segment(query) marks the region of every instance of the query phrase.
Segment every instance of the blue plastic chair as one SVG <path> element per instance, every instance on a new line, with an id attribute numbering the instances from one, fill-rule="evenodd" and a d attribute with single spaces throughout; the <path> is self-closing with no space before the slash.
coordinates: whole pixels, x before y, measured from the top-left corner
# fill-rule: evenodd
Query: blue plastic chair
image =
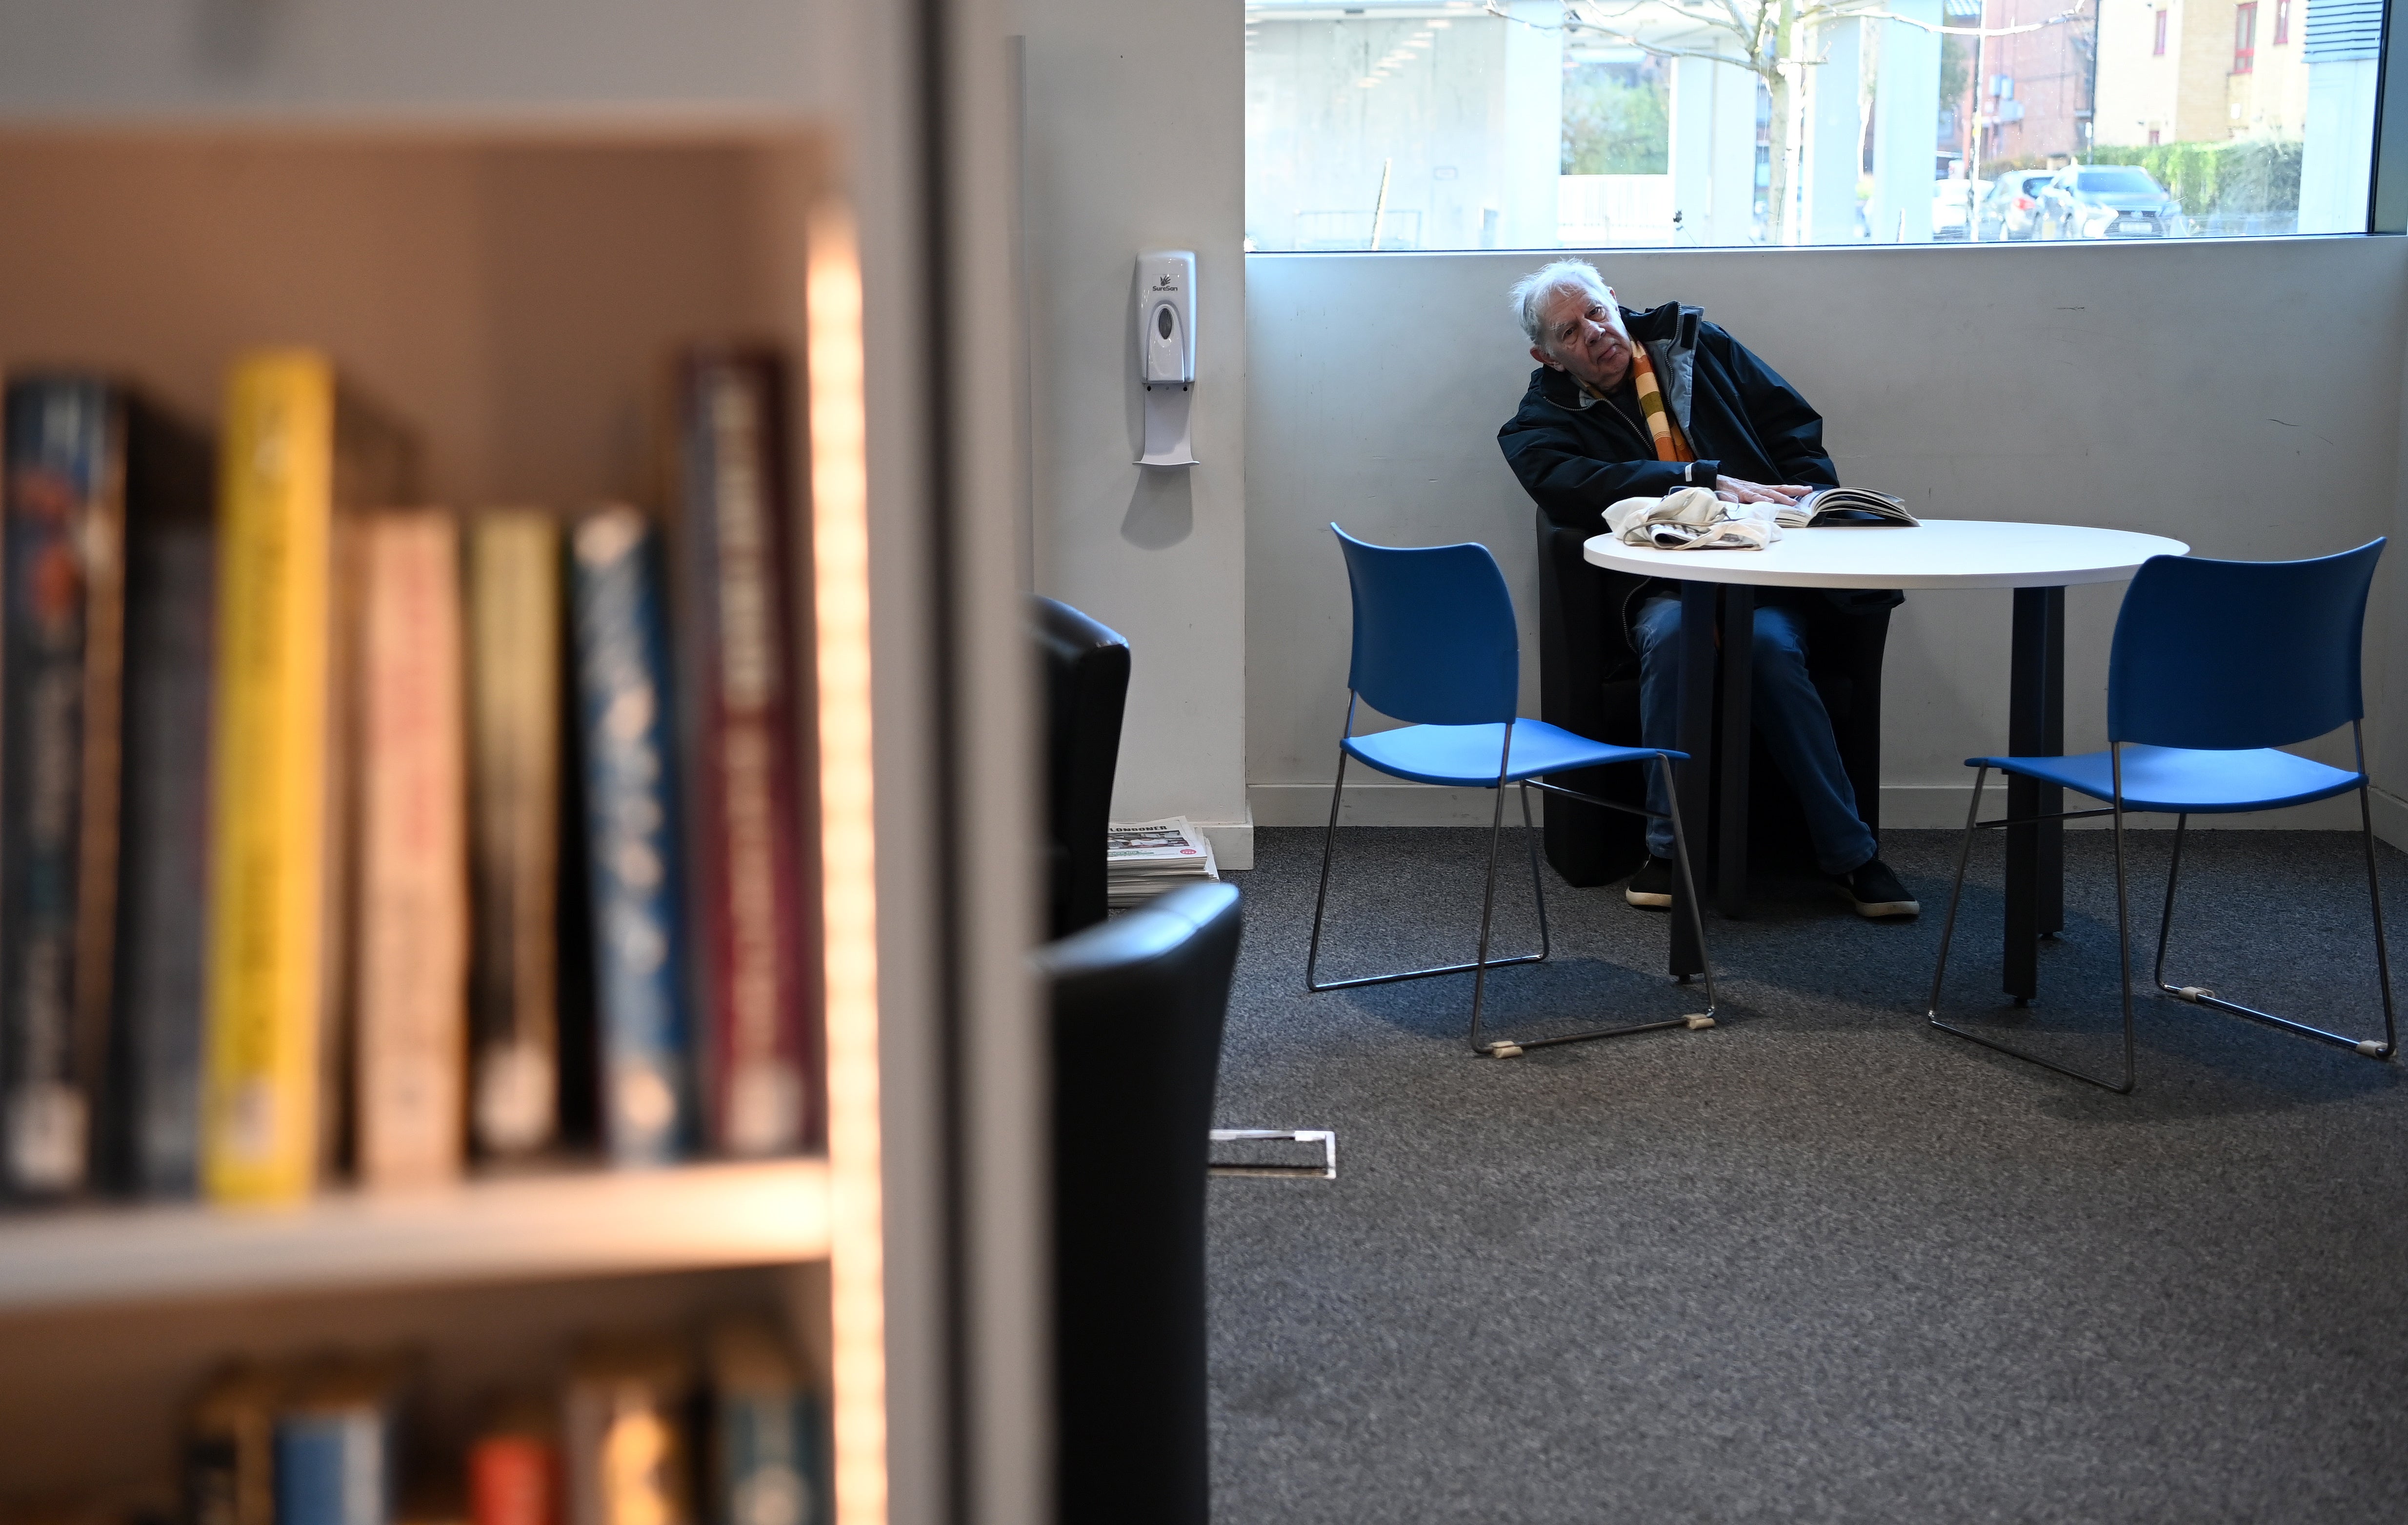
<path id="1" fill-rule="evenodd" d="M 1475 975 L 1469 1038 L 1475 1052 L 1503 1059 L 1534 1048 L 1673 1027 L 1711 1028 L 1716 1009 L 1710 963 L 1704 973 L 1707 1010 L 1702 1014 L 1521 1041 L 1482 1041 L 1481 1019 L 1486 974 L 1494 968 L 1544 961 L 1550 948 L 1535 837 L 1529 852 L 1542 939 L 1539 952 L 1490 960 L 1489 951 L 1506 784 L 1519 784 L 1526 835 L 1530 834 L 1529 789 L 1535 788 L 1639 815 L 1650 813 L 1541 781 L 1535 777 L 1621 762 L 1657 764 L 1670 794 L 1670 764 L 1684 752 L 1607 745 L 1537 720 L 1518 718 L 1518 631 L 1510 593 L 1492 554 L 1478 543 L 1415 549 L 1382 548 L 1353 538 L 1332 523 L 1346 558 L 1354 611 L 1350 691 L 1308 956 L 1307 989 L 1320 991 L 1469 972 Z M 1337 827 L 1349 759 L 1384 774 L 1426 784 L 1495 789 L 1497 796 L 1476 961 L 1326 982 L 1314 979 Z M 1705 939 L 1676 802 L 1670 816 L 1675 833 L 1678 892 L 1704 958 Z M 1352 732 L 1358 703 L 1409 724 L 1359 737 Z"/>
<path id="2" fill-rule="evenodd" d="M 2128 1094 L 2134 1085 L 2134 1029 L 2123 832 L 2127 812 L 2174 813 L 2177 820 L 2154 976 L 2158 992 L 2388 1060 L 2396 1051 L 2396 1030 L 2363 753 L 2360 650 L 2368 587 L 2386 540 L 2380 538 L 2353 550 L 2313 560 L 2264 563 L 2155 556 L 2137 572 L 2120 609 L 2110 661 L 2106 750 L 2068 757 L 1976 757 L 1966 761 L 1978 771 L 1927 1014 L 1930 1025 L 2078 1079 Z M 2211 989 L 2166 982 L 2165 966 L 2188 814 L 2234 814 L 2306 803 L 2358 791 L 2386 1028 L 2382 1040 L 2357 1039 L 2220 999 Z M 2042 820 L 2113 816 L 2123 1017 L 2123 1079 L 2117 1084 L 2030 1054 L 1940 1019 L 1941 989 L 1972 833 Z M 1992 768 L 2111 802 L 2107 807 L 1992 821 L 1978 820 L 1983 784 Z M 2345 772 L 2276 748 L 2326 734 L 2346 723 L 2351 728 L 2357 769 Z"/>

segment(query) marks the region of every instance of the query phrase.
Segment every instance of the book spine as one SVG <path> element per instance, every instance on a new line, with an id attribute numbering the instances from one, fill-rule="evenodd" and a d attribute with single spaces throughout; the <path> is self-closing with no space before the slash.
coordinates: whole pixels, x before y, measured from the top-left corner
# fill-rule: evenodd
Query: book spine
<path id="1" fill-rule="evenodd" d="M 239 361 L 229 378 L 221 472 L 216 717 L 212 741 L 212 849 L 209 868 L 204 1178 L 208 1196 L 223 1201 L 283 1201 L 304 1197 L 316 1183 L 321 1150 L 322 1007 L 326 1005 L 330 595 L 334 383 L 323 359 L 303 351 L 268 351 Z"/>
<path id="2" fill-rule="evenodd" d="M 569 1525 L 693 1525 L 684 1422 L 674 1396 L 641 1379 L 573 1379 L 564 1406 Z"/>
<path id="3" fill-rule="evenodd" d="M 560 863 L 562 592 L 560 535 L 556 524 L 539 514 L 514 512 L 485 516 L 469 532 L 472 863 L 476 929 L 471 994 L 475 1051 L 474 1128 L 479 1148 L 496 1158 L 527 1154 L 550 1146 L 558 1133 L 558 881 Z"/>
<path id="4" fill-rule="evenodd" d="M 80 1190 L 92 1171 L 93 1122 L 106 1054 L 115 876 L 123 451 L 122 407 L 106 383 L 85 377 L 34 378 L 9 387 L 6 406 L 5 634 L 0 648 L 0 1162 L 9 1191 L 49 1196 Z"/>
<path id="5" fill-rule="evenodd" d="M 205 440 L 137 402 L 129 408 L 123 762 L 117 951 L 115 1144 L 125 1183 L 146 1195 L 189 1196 L 198 1181 L 208 801 L 207 748 L 195 744 L 209 734 L 215 577 L 209 449 Z"/>
<path id="6" fill-rule="evenodd" d="M 787 391 L 782 362 L 770 352 L 699 352 L 685 363 L 682 389 L 683 498 L 680 524 L 691 768 L 689 811 L 697 1000 L 706 1046 L 710 1142 L 726 1154 L 763 1155 L 796 1149 L 808 1137 L 817 1086 L 807 993 L 810 987 L 800 862 L 793 655 L 792 504 L 783 445 Z"/>
<path id="7" fill-rule="evenodd" d="M 561 1525 L 560 1464 L 554 1446 L 543 1436 L 522 1434 L 488 1434 L 472 1443 L 467 1464 L 468 1525 Z"/>
<path id="8" fill-rule="evenodd" d="M 275 1525 L 389 1525 L 395 1489 L 388 1416 L 380 1408 L 360 1407 L 285 1415 L 277 1424 Z"/>
<path id="9" fill-rule="evenodd" d="M 244 1485 L 244 1460 L 238 1438 L 228 1433 L 209 1433 L 186 1437 L 181 1457 L 182 1484 L 185 1525 L 243 1525 L 239 1505 Z"/>
<path id="10" fill-rule="evenodd" d="M 693 1113 L 675 796 L 664 612 L 659 586 L 657 534 L 634 510 L 613 507 L 580 521 L 573 534 L 573 590 L 585 792 L 604 1136 L 609 1152 L 623 1164 L 661 1163 L 677 1158 L 691 1137 Z"/>
<path id="11" fill-rule="evenodd" d="M 467 931 L 462 641 L 456 524 L 447 512 L 423 510 L 378 514 L 365 520 L 360 682 L 358 952 L 353 1004 L 357 1023 L 358 1164 L 362 1184 L 371 1189 L 422 1187 L 459 1177 L 465 1132 Z"/>
<path id="12" fill-rule="evenodd" d="M 183 1516 L 186 1525 L 275 1525 L 275 1423 L 272 1407 L 258 1394 L 236 1394 L 216 1404 L 197 1417 L 185 1434 L 180 1459 Z"/>
<path id="13" fill-rule="evenodd" d="M 817 1405 L 799 1389 L 724 1394 L 714 1404 L 712 1525 L 757 1525 L 772 1519 L 793 1525 L 821 1525 L 829 1518 L 825 1472 L 820 1461 Z"/>

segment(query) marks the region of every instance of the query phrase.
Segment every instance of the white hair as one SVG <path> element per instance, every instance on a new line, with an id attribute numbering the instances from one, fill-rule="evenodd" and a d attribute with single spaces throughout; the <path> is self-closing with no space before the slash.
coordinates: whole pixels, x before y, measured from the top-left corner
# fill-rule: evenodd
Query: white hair
<path id="1" fill-rule="evenodd" d="M 1609 292 L 1596 268 L 1585 260 L 1568 259 L 1553 262 L 1522 278 L 1512 288 L 1509 299 L 1523 331 L 1531 343 L 1543 349 L 1550 348 L 1543 335 L 1545 306 L 1559 292 L 1577 292 L 1603 302 Z"/>

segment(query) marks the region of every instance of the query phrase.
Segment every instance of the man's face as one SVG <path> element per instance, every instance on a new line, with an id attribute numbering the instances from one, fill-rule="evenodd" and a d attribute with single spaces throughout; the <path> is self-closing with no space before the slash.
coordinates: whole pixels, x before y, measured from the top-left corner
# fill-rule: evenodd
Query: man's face
<path id="1" fill-rule="evenodd" d="M 1630 369 L 1631 343 L 1610 287 L 1600 293 L 1571 290 L 1556 292 L 1544 308 L 1541 344 L 1530 350 L 1534 358 L 1547 365 L 1566 372 L 1599 392 L 1619 386 Z"/>

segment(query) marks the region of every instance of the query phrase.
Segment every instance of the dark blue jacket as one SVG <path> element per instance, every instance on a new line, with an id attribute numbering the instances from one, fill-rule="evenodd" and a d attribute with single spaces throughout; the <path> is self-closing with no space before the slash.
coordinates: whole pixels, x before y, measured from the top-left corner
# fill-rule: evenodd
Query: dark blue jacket
<path id="1" fill-rule="evenodd" d="M 1671 302 L 1646 312 L 1622 311 L 1631 338 L 1646 347 L 1670 412 L 1698 458 L 1693 482 L 1710 487 L 1720 473 L 1763 484 L 1837 485 L 1837 474 L 1822 445 L 1822 419 L 1795 388 L 1694 307 Z M 1602 510 L 1625 497 L 1663 495 L 1684 485 L 1683 464 L 1657 462 L 1652 440 L 1620 408 L 1606 402 L 1581 408 L 1577 386 L 1567 373 L 1544 366 L 1536 370 L 1517 412 L 1498 434 L 1505 458 L 1531 497 L 1554 522 L 1566 527 L 1602 530 Z"/>

